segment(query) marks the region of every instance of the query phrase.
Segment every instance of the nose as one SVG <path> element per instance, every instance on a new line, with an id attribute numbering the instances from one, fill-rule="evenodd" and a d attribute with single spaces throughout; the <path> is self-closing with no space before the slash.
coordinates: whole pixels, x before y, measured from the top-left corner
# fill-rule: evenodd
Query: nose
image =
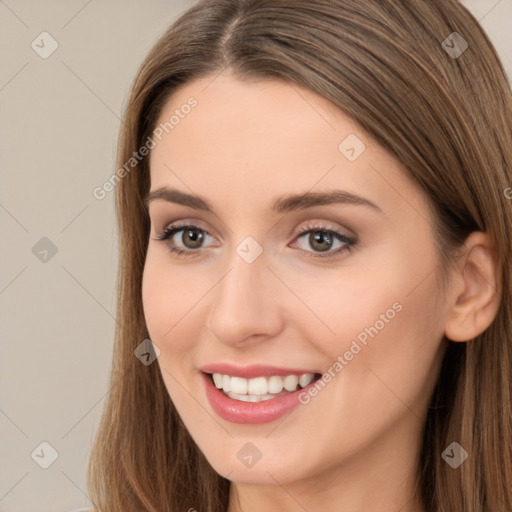
<path id="1" fill-rule="evenodd" d="M 228 270 L 212 291 L 213 295 L 212 304 L 207 322 L 208 329 L 222 343 L 233 346 L 245 346 L 277 336 L 283 327 L 282 302 L 279 301 L 279 281 L 267 267 L 266 262 L 262 254 L 255 262 L 248 263 L 236 254 L 229 260 L 230 264 Z"/>

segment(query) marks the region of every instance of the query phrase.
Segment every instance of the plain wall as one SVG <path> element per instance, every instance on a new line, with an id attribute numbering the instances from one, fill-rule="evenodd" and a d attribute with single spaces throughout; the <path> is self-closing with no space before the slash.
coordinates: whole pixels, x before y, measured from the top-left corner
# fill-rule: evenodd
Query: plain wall
<path id="1" fill-rule="evenodd" d="M 112 192 L 100 201 L 92 193 L 114 173 L 117 133 L 130 82 L 149 48 L 191 1 L 135 0 L 35 1 L 0 0 L 0 109 L 0 153 L 1 157 L 0 222 L 2 233 L 0 276 L 1 340 L 0 369 L 0 512 L 64 512 L 91 505 L 86 489 L 86 464 L 107 392 L 115 325 L 116 235 Z M 512 81 L 512 0 L 468 0 L 464 2 L 477 17 L 494 42 Z M 59 46 L 47 59 L 40 56 L 54 44 L 48 36 L 38 36 L 46 30 Z M 46 470 L 39 465 L 51 462 L 52 450 L 41 442 L 49 443 L 59 455 Z"/>

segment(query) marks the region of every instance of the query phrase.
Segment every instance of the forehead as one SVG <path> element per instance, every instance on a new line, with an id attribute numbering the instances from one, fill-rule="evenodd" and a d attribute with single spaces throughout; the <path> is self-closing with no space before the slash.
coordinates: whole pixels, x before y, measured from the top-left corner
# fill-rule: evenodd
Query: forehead
<path id="1" fill-rule="evenodd" d="M 175 162 L 187 151 L 187 161 L 211 159 L 212 164 L 219 162 L 239 164 L 240 172 L 249 167 L 252 160 L 286 168 L 289 161 L 305 159 L 310 161 L 318 157 L 317 150 L 336 154 L 337 148 L 335 142 L 337 129 L 328 118 L 333 116 L 334 110 L 329 102 L 309 91 L 275 80 L 240 82 L 230 75 L 221 75 L 215 78 L 197 80 L 181 88 L 169 99 L 158 120 L 158 124 L 162 125 L 174 114 L 185 106 L 189 98 L 193 97 L 198 104 L 163 137 L 170 142 L 154 149 L 153 155 L 172 146 Z M 304 145 L 304 139 L 309 143 Z"/>
<path id="2" fill-rule="evenodd" d="M 407 196 L 418 195 L 418 188 L 398 161 L 380 146 L 352 119 L 326 99 L 308 89 L 278 80 L 240 81 L 232 76 L 220 74 L 196 80 L 183 86 L 169 98 L 155 126 L 160 127 L 161 140 L 155 139 L 156 145 L 150 154 L 151 189 L 168 186 L 191 189 L 199 195 L 209 197 L 214 190 L 218 200 L 233 201 L 234 194 L 246 208 L 257 199 L 275 197 L 281 192 L 294 193 L 335 188 L 364 195 L 385 208 L 387 204 L 391 207 L 397 199 L 397 187 Z"/>

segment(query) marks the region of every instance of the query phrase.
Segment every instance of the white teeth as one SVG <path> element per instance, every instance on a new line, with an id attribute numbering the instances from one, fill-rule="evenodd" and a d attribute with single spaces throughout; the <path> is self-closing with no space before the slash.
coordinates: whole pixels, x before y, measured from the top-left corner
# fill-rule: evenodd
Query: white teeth
<path id="1" fill-rule="evenodd" d="M 289 375 L 284 378 L 284 384 L 283 382 L 284 388 L 288 391 L 295 391 L 297 387 L 299 380 L 299 378 L 295 375 Z"/>
<path id="2" fill-rule="evenodd" d="M 220 389 L 223 387 L 223 377 L 221 374 L 215 373 L 213 375 L 213 380 L 216 387 Z"/>
<path id="3" fill-rule="evenodd" d="M 314 377 L 314 375 L 312 374 L 302 374 L 299 378 L 299 384 L 301 388 L 305 387 L 313 381 Z"/>
<path id="4" fill-rule="evenodd" d="M 228 392 L 227 394 L 230 398 L 246 402 L 257 402 L 264 401 L 275 398 L 274 396 L 268 394 L 262 395 L 241 394 L 237 394 L 232 392 Z"/>
<path id="5" fill-rule="evenodd" d="M 231 378 L 227 375 L 223 375 L 222 377 L 223 381 L 222 382 L 222 386 L 223 390 L 227 392 L 231 390 L 230 384 L 231 380 Z"/>
<path id="6" fill-rule="evenodd" d="M 253 395 L 264 395 L 268 393 L 267 379 L 264 377 L 259 377 L 257 378 L 249 379 L 248 381 L 245 379 L 248 384 L 248 394 Z"/>
<path id="7" fill-rule="evenodd" d="M 283 380 L 281 377 L 277 376 L 271 376 L 268 380 L 268 392 L 276 394 L 281 392 L 283 388 Z"/>
<path id="8" fill-rule="evenodd" d="M 308 373 L 297 375 L 261 377 L 247 379 L 216 373 L 212 373 L 213 380 L 216 387 L 223 390 L 226 394 L 232 398 L 245 401 L 255 401 L 266 400 L 274 397 L 269 395 L 275 395 L 280 393 L 284 390 L 291 392 L 296 391 L 298 385 L 301 389 L 311 383 L 314 379 L 314 374 Z"/>
<path id="9" fill-rule="evenodd" d="M 229 383 L 230 389 L 230 391 L 237 394 L 247 394 L 248 383 L 247 379 L 236 377 L 231 377 L 230 384 Z M 228 376 L 224 376 L 224 378 Z"/>

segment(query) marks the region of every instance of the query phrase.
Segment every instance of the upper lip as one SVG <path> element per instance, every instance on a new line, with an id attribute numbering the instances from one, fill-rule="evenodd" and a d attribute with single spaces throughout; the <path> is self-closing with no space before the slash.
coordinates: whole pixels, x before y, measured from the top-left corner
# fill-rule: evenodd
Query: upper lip
<path id="1" fill-rule="evenodd" d="M 288 368 L 263 365 L 251 365 L 242 367 L 229 364 L 230 363 L 212 363 L 198 368 L 205 373 L 215 373 L 248 379 L 258 377 L 264 377 L 276 375 L 279 376 L 296 375 L 300 375 L 309 373 L 313 374 L 317 374 L 320 372 L 308 369 Z"/>

